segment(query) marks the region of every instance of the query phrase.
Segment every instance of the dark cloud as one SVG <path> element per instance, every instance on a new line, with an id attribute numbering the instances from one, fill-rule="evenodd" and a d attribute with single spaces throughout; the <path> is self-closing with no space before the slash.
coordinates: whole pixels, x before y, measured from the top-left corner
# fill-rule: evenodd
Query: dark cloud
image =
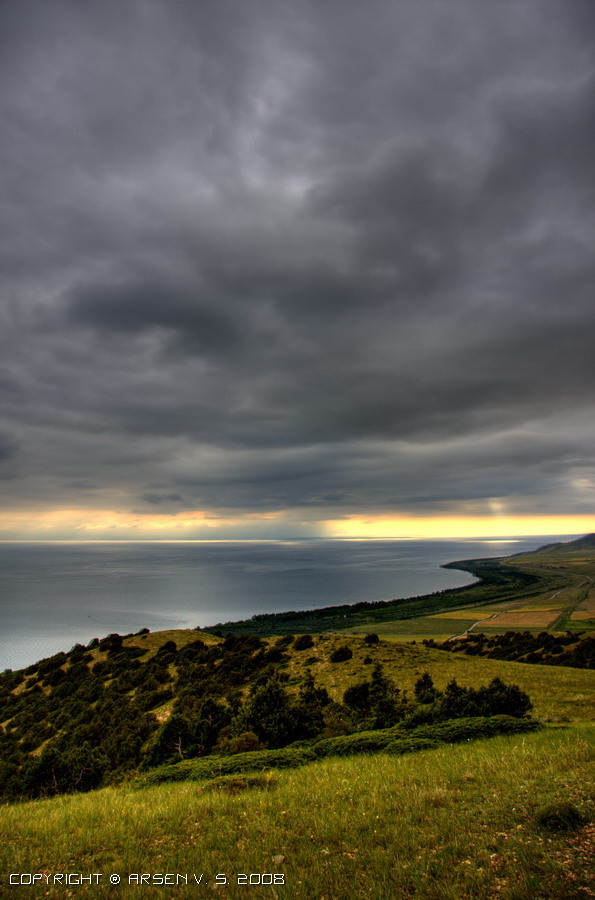
<path id="1" fill-rule="evenodd" d="M 4 462 L 13 458 L 17 454 L 18 448 L 17 442 L 9 435 L 0 433 L 0 463 Z"/>
<path id="2" fill-rule="evenodd" d="M 334 512 L 483 510 L 499 497 L 512 511 L 587 512 L 593 496 L 594 233 L 595 27 L 591 5 L 581 0 L 505 0 L 497 5 L 484 0 L 329 3 L 143 2 L 25 1 L 0 8 L 0 114 L 2 118 L 0 264 L 2 350 L 0 428 L 19 442 L 19 455 L 3 485 L 6 505 L 83 505 L 177 512 L 189 509 Z M 0 439 L 0 459 L 14 455 L 16 444 Z"/>
<path id="3" fill-rule="evenodd" d="M 146 331 L 159 330 L 178 335 L 179 340 L 186 345 L 189 351 L 206 355 L 231 354 L 238 351 L 241 335 L 238 321 L 234 321 L 234 317 L 210 303 L 208 297 L 201 297 L 200 285 L 190 284 L 184 289 L 172 281 L 160 284 L 153 279 L 146 279 L 137 283 L 111 284 L 92 284 L 77 290 L 67 307 L 66 316 L 73 323 L 100 331 L 134 335 Z"/>
<path id="4" fill-rule="evenodd" d="M 174 503 L 172 504 L 183 503 L 183 498 L 177 493 L 166 493 L 148 492 L 142 495 L 141 500 L 147 504 L 158 505 L 166 503 L 169 504 Z"/>

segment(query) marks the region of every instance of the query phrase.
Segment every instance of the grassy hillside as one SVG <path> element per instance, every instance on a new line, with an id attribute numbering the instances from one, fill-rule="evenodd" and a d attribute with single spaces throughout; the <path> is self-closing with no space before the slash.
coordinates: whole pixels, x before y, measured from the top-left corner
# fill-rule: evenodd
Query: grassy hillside
<path id="1" fill-rule="evenodd" d="M 577 900 L 595 896 L 593 841 L 595 836 L 595 727 L 571 726 L 523 736 L 503 737 L 400 757 L 382 755 L 323 760 L 294 771 L 269 771 L 259 775 L 214 780 L 206 783 L 186 782 L 136 790 L 125 786 L 0 808 L 2 892 L 15 897 L 165 898 L 210 895 L 217 873 L 225 874 L 229 885 L 218 889 L 226 897 L 271 897 L 390 900 L 481 900 L 531 898 L 535 900 Z M 103 873 L 100 885 L 20 887 L 7 885 L 8 873 Z M 565 832 L 540 824 L 540 810 L 546 803 L 569 800 L 589 823 Z M 203 876 L 203 885 L 193 887 L 128 884 L 130 873 L 166 873 Z M 237 886 L 239 873 L 276 873 L 284 877 L 284 886 Z M 116 889 L 107 882 L 113 872 L 123 879 Z"/>
<path id="2" fill-rule="evenodd" d="M 411 692 L 417 678 L 426 671 L 431 674 L 438 688 L 442 689 L 454 677 L 459 683 L 475 687 L 487 684 L 496 676 L 509 683 L 515 683 L 528 693 L 534 705 L 533 715 L 542 718 L 555 718 L 566 717 L 572 720 L 595 720 L 595 671 L 519 663 L 449 654 L 418 644 L 409 644 L 383 639 L 376 645 L 368 646 L 360 636 L 344 635 L 320 635 L 314 637 L 315 647 L 313 652 L 290 653 L 286 668 L 292 683 L 302 678 L 306 668 L 310 668 L 317 682 L 326 687 L 333 698 L 340 699 L 347 688 L 364 677 L 375 662 L 381 662 L 387 674 L 401 687 Z M 335 649 L 345 645 L 349 646 L 354 657 L 342 663 L 330 663 L 330 656 Z"/>
<path id="3" fill-rule="evenodd" d="M 495 678 L 520 688 L 533 701 L 532 715 L 546 721 L 594 720 L 595 716 L 595 674 L 594 670 L 535 665 L 448 653 L 421 645 L 382 640 L 370 643 L 362 636 L 324 634 L 263 640 L 253 636 L 217 638 L 184 631 L 109 637 L 33 664 L 22 671 L 0 675 L 0 792 L 5 799 L 29 798 L 67 791 L 87 790 L 119 782 L 137 770 L 198 756 L 282 747 L 305 738 L 325 738 L 372 728 L 384 728 L 427 708 L 412 692 L 419 678 L 428 672 L 437 691 L 443 695 L 452 679 L 469 690 L 486 689 Z M 441 718 L 508 713 L 507 701 L 499 701 L 497 708 L 460 708 L 449 703 L 436 714 Z M 358 684 L 371 685 L 378 672 L 381 680 L 361 705 Z M 345 705 L 347 691 L 356 691 L 356 699 Z"/>

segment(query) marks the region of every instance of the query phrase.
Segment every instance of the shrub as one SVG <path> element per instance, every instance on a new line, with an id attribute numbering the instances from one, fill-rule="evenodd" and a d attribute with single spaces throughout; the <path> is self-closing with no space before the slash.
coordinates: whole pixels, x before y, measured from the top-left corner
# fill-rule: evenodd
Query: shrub
<path id="1" fill-rule="evenodd" d="M 348 707 L 359 712 L 363 713 L 369 710 L 370 700 L 369 701 L 370 686 L 370 682 L 360 682 L 347 688 L 343 696 L 343 703 Z"/>
<path id="2" fill-rule="evenodd" d="M 417 702 L 421 704 L 428 704 L 433 702 L 436 698 L 438 694 L 430 674 L 426 672 L 421 676 L 417 680 L 414 687 L 414 692 Z"/>
<path id="3" fill-rule="evenodd" d="M 587 818 L 579 811 L 575 805 L 567 801 L 556 801 L 538 808 L 534 815 L 534 820 L 538 826 L 549 831 L 563 831 L 577 829 L 583 827 L 587 822 Z"/>
<path id="4" fill-rule="evenodd" d="M 294 768 L 316 759 L 315 754 L 310 750 L 303 748 L 286 748 L 282 749 L 243 753 L 228 757 L 211 757 L 198 760 L 189 760 L 175 765 L 161 766 L 147 773 L 137 784 L 142 787 L 167 782 L 187 780 L 201 780 L 254 771 L 262 771 L 272 768 Z"/>
<path id="5" fill-rule="evenodd" d="M 233 729 L 239 733 L 250 731 L 271 748 L 280 748 L 295 740 L 314 736 L 322 730 L 323 724 L 322 716 L 316 707 L 320 705 L 320 701 L 316 702 L 316 698 L 305 696 L 303 692 L 300 702 L 296 703 L 283 686 L 278 678 L 272 677 L 256 688 L 247 702 L 233 722 Z M 312 678 L 312 690 L 315 691 Z"/>
<path id="6" fill-rule="evenodd" d="M 344 692 L 343 701 L 346 706 L 369 719 L 372 726 L 377 729 L 388 728 L 404 718 L 410 710 L 410 705 L 405 697 L 389 678 L 384 675 L 382 667 L 378 664 L 374 667 L 371 682 L 362 682 L 351 686 Z"/>
<path id="7" fill-rule="evenodd" d="M 344 736 L 323 739 L 314 745 L 313 749 L 318 757 L 350 756 L 365 753 L 383 752 L 389 745 L 395 741 L 396 735 L 391 729 L 362 732 Z"/>
<path id="8" fill-rule="evenodd" d="M 296 637 L 294 644 L 294 649 L 299 651 L 313 647 L 314 643 L 311 635 L 307 634 L 303 634 Z"/>
<path id="9" fill-rule="evenodd" d="M 498 715 L 490 717 L 469 717 L 439 722 L 434 724 L 418 727 L 411 732 L 412 736 L 426 738 L 443 742 L 453 743 L 501 734 L 509 734 L 524 733 L 540 729 L 541 725 L 535 721 L 504 715 Z"/>
<path id="10" fill-rule="evenodd" d="M 370 633 L 365 636 L 364 641 L 366 644 L 370 645 L 374 644 L 378 644 L 380 640 L 378 634 L 374 633 Z"/>
<path id="11" fill-rule="evenodd" d="M 330 656 L 330 661 L 334 663 L 339 662 L 345 661 L 352 658 L 353 654 L 350 648 L 346 644 L 336 649 Z"/>
<path id="12" fill-rule="evenodd" d="M 122 635 L 115 633 L 111 633 L 100 641 L 98 646 L 101 651 L 105 651 L 109 654 L 116 652 L 122 647 Z"/>
<path id="13" fill-rule="evenodd" d="M 277 781 L 268 773 L 263 775 L 259 774 L 238 776 L 236 775 L 229 775 L 221 776 L 210 781 L 204 788 L 208 791 L 218 791 L 234 795 L 248 789 L 272 790 L 277 785 Z"/>
<path id="14" fill-rule="evenodd" d="M 388 744 L 384 752 L 398 755 L 427 750 L 434 749 L 440 746 L 440 741 L 423 738 L 403 738 L 392 741 Z"/>
<path id="15" fill-rule="evenodd" d="M 289 634 L 279 637 L 276 643 L 277 645 L 282 647 L 285 646 L 289 646 L 292 642 L 295 636 Z"/>
<path id="16" fill-rule="evenodd" d="M 266 749 L 265 746 L 253 732 L 246 731 L 234 738 L 231 738 L 225 741 L 217 748 L 222 755 L 234 755 L 238 753 L 260 751 Z"/>

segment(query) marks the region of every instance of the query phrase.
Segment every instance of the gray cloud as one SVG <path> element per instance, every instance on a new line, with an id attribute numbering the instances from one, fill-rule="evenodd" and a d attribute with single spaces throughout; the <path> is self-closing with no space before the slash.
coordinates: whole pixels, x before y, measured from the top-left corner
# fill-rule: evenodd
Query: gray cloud
<path id="1" fill-rule="evenodd" d="M 132 2 L 128 4 L 27 0 L 0 9 L 0 113 L 2 117 L 0 263 L 2 354 L 0 428 L 19 442 L 18 466 L 3 483 L 5 505 L 66 504 L 179 511 L 201 505 L 214 510 L 447 512 L 457 506 L 483 512 L 496 497 L 518 512 L 589 512 L 593 497 L 593 261 L 594 19 L 589 3 L 540 0 L 406 2 L 272 4 Z M 0 440 L 0 458 L 14 455 L 15 444 Z"/>
<path id="2" fill-rule="evenodd" d="M 18 449 L 18 443 L 9 435 L 0 433 L 0 464 L 11 459 L 16 456 Z"/>

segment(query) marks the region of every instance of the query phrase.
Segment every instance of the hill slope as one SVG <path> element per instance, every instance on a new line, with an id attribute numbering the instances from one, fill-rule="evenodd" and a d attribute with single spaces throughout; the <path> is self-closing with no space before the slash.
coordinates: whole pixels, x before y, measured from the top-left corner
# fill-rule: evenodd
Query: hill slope
<path id="1" fill-rule="evenodd" d="M 518 900 L 582 900 L 595 895 L 593 843 L 595 728 L 575 727 L 426 751 L 411 757 L 380 756 L 324 760 L 295 771 L 269 772 L 250 778 L 221 779 L 207 784 L 187 782 L 137 790 L 123 787 L 0 808 L 0 853 L 1 887 L 7 896 L 61 898 L 81 894 L 99 898 L 148 898 L 152 900 L 209 894 L 219 876 L 221 894 L 232 899 L 247 897 L 327 898 L 331 900 L 451 900 L 455 898 Z M 544 803 L 570 801 L 589 823 L 567 831 L 548 830 L 538 823 Z M 99 884 L 69 887 L 51 882 L 56 873 L 100 873 Z M 10 873 L 39 873 L 44 880 L 35 892 L 30 886 L 7 885 Z M 112 872 L 122 879 L 117 888 L 108 883 Z M 168 886 L 157 873 L 171 873 Z M 142 887 L 138 884 L 141 873 L 149 873 Z M 282 883 L 270 884 L 275 873 Z"/>
<path id="2" fill-rule="evenodd" d="M 296 739 L 347 733 L 369 726 L 365 703 L 360 711 L 357 684 L 370 683 L 375 671 L 382 671 L 396 720 L 415 711 L 411 693 L 421 674 L 430 673 L 437 691 L 443 691 L 452 679 L 470 689 L 485 687 L 495 678 L 517 685 L 532 699 L 535 715 L 544 719 L 590 719 L 595 717 L 595 672 L 585 670 L 543 666 L 448 654 L 428 647 L 383 641 L 370 644 L 361 636 L 318 635 L 263 640 L 253 636 L 218 638 L 190 631 L 125 636 L 111 635 L 86 647 L 79 646 L 21 670 L 0 676 L 1 727 L 0 734 L 0 789 L 8 798 L 56 791 L 88 789 L 121 779 L 140 765 L 149 766 L 215 751 L 225 753 L 285 745 Z M 270 681 L 274 685 L 264 707 L 251 698 Z M 350 708 L 341 705 L 347 688 L 357 692 Z M 395 695 L 391 683 L 402 692 Z M 491 714 L 470 712 L 463 715 Z"/>

